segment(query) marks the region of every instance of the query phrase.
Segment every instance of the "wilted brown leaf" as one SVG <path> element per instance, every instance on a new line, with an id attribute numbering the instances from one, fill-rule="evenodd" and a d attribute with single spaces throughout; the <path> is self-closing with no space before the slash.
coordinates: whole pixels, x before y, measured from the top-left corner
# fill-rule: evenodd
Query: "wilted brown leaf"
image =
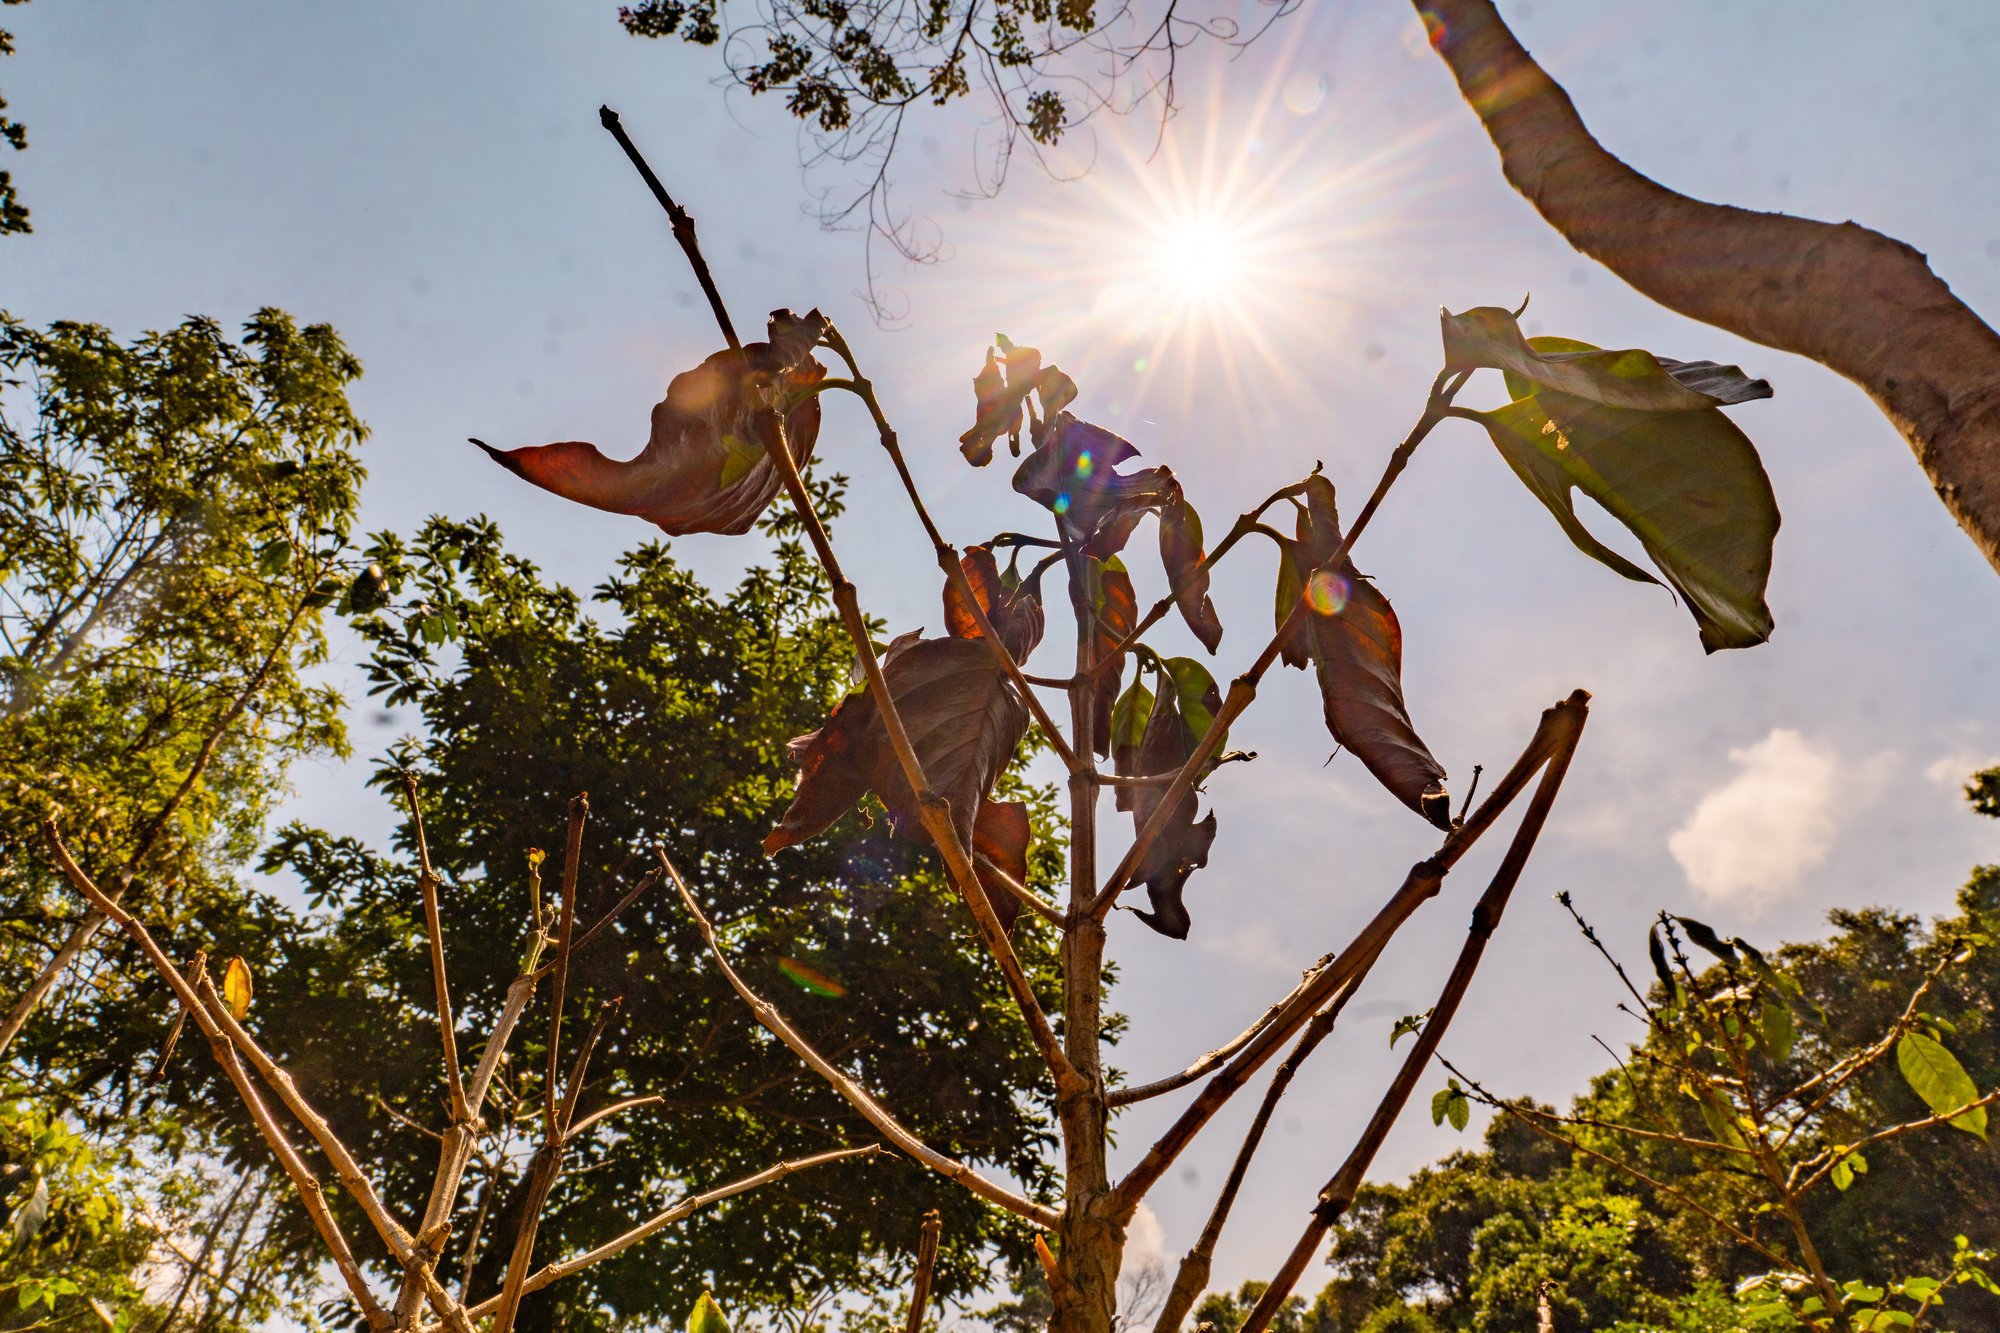
<path id="1" fill-rule="evenodd" d="M 778 416 L 765 402 L 766 392 L 799 393 L 824 378 L 825 370 L 810 354 L 827 323 L 816 310 L 801 318 L 783 309 L 770 315 L 768 340 L 717 353 L 670 383 L 666 399 L 653 408 L 650 441 L 638 457 L 621 462 L 604 457 L 593 444 L 574 440 L 502 451 L 473 440 L 504 467 L 541 488 L 590 507 L 648 519 L 670 535 L 704 532 L 739 534 L 748 532 L 782 487 L 782 478 L 766 452 L 777 441 Z M 817 395 L 797 400 L 783 420 L 792 458 L 802 467 L 811 457 L 821 418 Z"/>
<path id="2" fill-rule="evenodd" d="M 997 636 L 1018 664 L 1026 661 L 1043 636 L 1044 614 L 1038 589 L 1000 571 L 990 547 L 981 545 L 968 548 L 961 559 L 961 571 Z M 947 579 L 943 593 L 945 626 L 952 638 L 975 639 L 982 635 L 972 611 L 964 604 L 954 584 Z"/>
<path id="3" fill-rule="evenodd" d="M 1199 566 L 1205 554 L 1201 520 L 1176 483 L 1170 498 L 1160 511 L 1159 534 L 1161 561 L 1171 586 L 1175 587 L 1177 606 L 1186 624 L 1210 653 L 1216 651 L 1224 630 L 1208 593 L 1210 575 Z"/>
<path id="4" fill-rule="evenodd" d="M 1317 569 L 1339 547 L 1340 535 L 1333 484 L 1320 475 L 1308 479 L 1295 570 L 1315 570 L 1305 581 L 1307 643 L 1321 689 L 1325 722 L 1335 741 L 1355 754 L 1389 792 L 1442 830 L 1450 827 L 1449 798 L 1444 785 L 1445 772 L 1416 733 L 1408 715 L 1401 684 L 1402 644 L 1400 626 L 1388 600 L 1345 558 L 1338 569 Z M 1291 661 L 1296 645 L 1286 644 L 1286 659 Z"/>
<path id="5" fill-rule="evenodd" d="M 1140 717 L 1142 687 L 1137 682 L 1119 706 L 1126 711 L 1114 727 L 1114 761 L 1117 772 L 1131 776 L 1151 776 L 1176 772 L 1194 752 L 1221 707 L 1221 695 L 1209 672 L 1191 658 L 1172 658 L 1161 663 L 1166 671 L 1142 721 Z M 1186 882 L 1194 871 L 1205 866 L 1216 832 L 1216 815 L 1197 820 L 1199 796 L 1192 787 L 1175 806 L 1165 826 L 1133 874 L 1133 881 L 1145 884 L 1152 910 L 1133 913 L 1154 930 L 1175 939 L 1186 939 L 1192 922 L 1182 899 Z M 1135 831 L 1146 827 L 1166 795 L 1165 785 L 1120 787 L 1117 804 L 1133 813 Z M 1136 746 L 1129 743 L 1131 732 L 1142 726 L 1143 732 Z"/>
<path id="6" fill-rule="evenodd" d="M 885 679 L 932 791 L 947 800 L 961 841 L 969 846 L 981 803 L 1009 762 L 1026 730 L 1028 714 L 986 645 L 966 639 L 944 638 L 911 643 L 884 665 Z M 791 741 L 790 752 L 801 768 L 794 800 L 763 845 L 768 854 L 817 836 L 872 790 L 888 809 L 893 833 L 917 841 L 928 841 L 915 798 L 894 753 L 869 689 L 845 697 L 818 731 Z"/>

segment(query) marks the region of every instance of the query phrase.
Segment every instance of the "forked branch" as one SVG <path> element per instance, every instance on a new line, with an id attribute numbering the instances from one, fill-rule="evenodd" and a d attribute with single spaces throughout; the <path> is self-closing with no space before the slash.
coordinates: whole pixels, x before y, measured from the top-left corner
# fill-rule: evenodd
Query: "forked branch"
<path id="1" fill-rule="evenodd" d="M 1355 1146 L 1323 1190 L 1304 1233 L 1242 1327 L 1239 1333 L 1262 1333 L 1289 1296 L 1326 1235 L 1348 1210 L 1379 1148 L 1402 1111 L 1460 1005 L 1546 821 L 1574 753 L 1586 714 L 1587 695 L 1578 690 L 1565 704 L 1571 725 L 1564 729 L 1549 756 L 1535 792 L 1502 861 L 1474 909 L 1467 937 L 1426 1022 Z"/>

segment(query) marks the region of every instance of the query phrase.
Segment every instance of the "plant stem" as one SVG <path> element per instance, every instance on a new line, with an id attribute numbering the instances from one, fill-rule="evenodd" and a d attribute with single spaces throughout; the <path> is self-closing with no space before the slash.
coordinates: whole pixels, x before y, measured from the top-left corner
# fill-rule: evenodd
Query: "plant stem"
<path id="1" fill-rule="evenodd" d="M 879 442 L 891 459 L 908 498 L 933 549 L 940 571 L 969 611 L 996 660 L 1035 719 L 1046 740 L 1069 772 L 1076 772 L 1080 761 L 1076 749 L 1070 744 L 1029 685 L 1012 653 L 1001 641 L 964 574 L 958 551 L 946 543 L 928 512 L 899 445 L 898 435 L 888 420 L 871 381 L 861 373 L 857 361 L 842 334 L 829 323 L 823 340 L 848 366 L 852 378 L 841 385 L 864 403 L 877 429 Z"/>
<path id="2" fill-rule="evenodd" d="M 698 245 L 693 217 L 673 200 L 624 130 L 618 114 L 607 106 L 600 106 L 600 123 L 613 135 L 668 216 L 674 236 L 688 259 L 720 329 L 731 351 L 740 351 L 742 346 Z"/>
<path id="3" fill-rule="evenodd" d="M 1080 762 L 1070 771 L 1070 865 L 1069 928 L 1061 939 L 1065 1053 L 1079 1076 L 1079 1087 L 1057 1101 L 1065 1153 L 1065 1205 L 1059 1261 L 1063 1283 L 1053 1284 L 1054 1316 L 1051 1327 L 1059 1333 L 1109 1333 L 1116 1318 L 1116 1284 L 1125 1242 L 1124 1218 L 1118 1216 L 1108 1174 L 1107 1112 L 1101 1062 L 1103 959 L 1106 940 L 1105 922 L 1087 911 L 1097 881 L 1096 848 L 1099 788 L 1087 738 L 1094 734 L 1097 689 L 1093 673 L 1097 565 L 1073 551 L 1066 551 L 1067 582 L 1076 623 L 1076 667 L 1069 690 L 1071 725 Z"/>

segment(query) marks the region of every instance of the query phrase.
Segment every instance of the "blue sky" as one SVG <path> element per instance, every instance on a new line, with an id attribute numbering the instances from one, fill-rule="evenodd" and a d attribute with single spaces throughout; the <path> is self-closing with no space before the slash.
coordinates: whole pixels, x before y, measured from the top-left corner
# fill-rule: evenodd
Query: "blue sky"
<path id="1" fill-rule="evenodd" d="M 799 140 L 780 108 L 715 88 L 713 55 L 625 38 L 608 3 L 51 4 L 8 10 L 21 52 L 0 73 L 34 146 L 10 161 L 38 231 L 0 243 L 0 303 L 24 319 L 96 319 L 127 335 L 200 311 L 233 324 L 264 303 L 336 325 L 369 368 L 355 398 L 370 426 L 367 524 L 408 528 L 430 512 L 493 514 L 514 544 L 564 580 L 588 587 L 650 530 L 551 501 L 465 446 L 591 438 L 616 455 L 637 449 L 665 378 L 713 351 L 714 330 L 650 200 L 595 118 L 608 101 L 699 221 L 718 280 L 743 327 L 776 305 L 821 306 L 845 328 L 880 386 L 939 521 L 961 543 L 1033 522 L 1035 511 L 957 456 L 971 376 L 994 329 L 1039 346 L 1081 382 L 1080 410 L 1175 468 L 1216 533 L 1241 509 L 1322 459 L 1351 511 L 1416 413 L 1438 361 L 1436 310 L 1532 299 L 1529 330 L 1741 364 L 1777 392 L 1732 414 L 1759 445 L 1785 515 L 1770 592 L 1778 632 L 1766 647 L 1704 658 L 1684 611 L 1578 556 L 1470 425 L 1449 424 L 1426 444 L 1356 555 L 1398 606 L 1413 716 L 1461 788 L 1473 764 L 1505 765 L 1545 706 L 1580 684 L 1596 695 L 1590 729 L 1544 843 L 1445 1050 L 1503 1090 L 1559 1099 L 1601 1066 L 1591 1035 L 1627 1040 L 1611 986 L 1549 899 L 1566 888 L 1628 957 L 1660 905 L 1769 941 L 1817 933 L 1828 908 L 1878 903 L 1934 913 L 1997 840 L 1956 795 L 1965 772 L 1999 757 L 2000 584 L 1935 501 L 1902 440 L 1856 389 L 1812 364 L 1747 344 L 1657 309 L 1560 242 L 1502 182 L 1490 146 L 1402 5 L 1310 5 L 1234 61 L 1211 49 L 1187 58 L 1183 108 L 1155 155 L 1149 124 L 1109 122 L 1059 156 L 1060 182 L 1021 162 L 999 199 L 967 203 L 982 127 L 957 112 L 913 126 L 897 196 L 937 225 L 942 263 L 880 266 L 906 312 L 895 330 L 870 323 L 860 237 L 820 231 L 803 205 L 844 176 L 799 173 Z M 1872 226 L 1914 244 L 1976 310 L 2000 310 L 2000 111 L 1990 93 L 2000 7 L 1795 3 L 1613 7 L 1546 0 L 1502 8 L 1611 150 L 1694 196 Z M 1190 891 L 1196 936 L 1179 945 L 1116 918 L 1117 1005 L 1136 1019 L 1114 1062 L 1149 1079 L 1232 1033 L 1374 909 L 1432 837 L 1326 740 L 1309 680 L 1284 672 L 1231 740 L 1261 755 L 1210 783 L 1223 837 Z M 1293 1093 L 1217 1258 L 1218 1284 L 1267 1274 L 1374 1103 L 1393 1017 L 1428 1006 L 1495 849 L 1471 862 L 1398 943 Z M 836 534 L 868 609 L 901 631 L 938 618 L 927 553 L 857 410 L 834 408 L 819 454 L 852 477 L 857 511 Z M 1197 1231 L 1251 1106 L 1244 1104 L 1153 1196 L 1159 1243 L 1177 1254 Z M 1267 625 L 1271 557 L 1249 545 L 1217 578 L 1224 678 L 1255 653 Z M 1155 232 L 1212 213 L 1235 264 L 1225 307 L 1187 297 L 1185 263 L 1157 257 Z M 301 770 L 292 814 L 377 838 L 389 823 L 354 769 Z M 1376 1174 L 1394 1178 L 1460 1143 L 1416 1112 L 1392 1136 Z M 692 537 L 676 553 L 715 580 L 741 567 L 742 544 Z M 1176 1098 L 1121 1120 L 1119 1157 L 1135 1156 Z M 407 724 L 361 706 L 354 735 L 370 756 Z M 1142 556 L 1142 600 L 1160 588 Z"/>

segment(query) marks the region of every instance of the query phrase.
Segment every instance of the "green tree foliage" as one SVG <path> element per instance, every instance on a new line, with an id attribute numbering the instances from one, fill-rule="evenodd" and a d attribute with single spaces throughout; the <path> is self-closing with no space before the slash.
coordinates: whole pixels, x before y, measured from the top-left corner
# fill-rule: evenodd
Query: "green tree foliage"
<path id="1" fill-rule="evenodd" d="M 1759 1208 L 1760 1184 L 1715 1157 L 1664 1139 L 1631 1138 L 1612 1127 L 1630 1124 L 1702 1140 L 1719 1132 L 1648 1044 L 1576 1101 L 1568 1131 L 1582 1144 L 1635 1165 L 1666 1189 L 1639 1184 L 1503 1115 L 1489 1124 L 1484 1151 L 1455 1153 L 1400 1186 L 1368 1186 L 1336 1237 L 1331 1263 L 1375 1311 L 1417 1305 L 1442 1329 L 1495 1330 L 1534 1327 L 1537 1286 L 1547 1279 L 1559 1329 L 1635 1328 L 1736 1329 L 1744 1312 L 1728 1289 L 1771 1266 L 1716 1226 L 1702 1209 L 1781 1246 L 1790 1236 L 1773 1214 Z M 2000 1242 L 2000 1152 L 1989 1137 L 1937 1127 L 1868 1146 L 1865 1167 L 1804 1195 L 1800 1209 L 1828 1272 L 1873 1291 L 1907 1278 L 1944 1280 L 1965 1269 L 1964 1256 Z M 1816 1016 L 1801 1024 L 1771 1082 L 1790 1085 L 1891 1032 L 1924 977 L 1970 937 L 1991 936 L 2000 920 L 2000 867 L 1979 867 L 1959 895 L 1957 913 L 1932 923 L 1882 909 L 1834 912 L 1831 938 L 1779 949 L 1770 961 L 1801 985 L 1800 1007 Z M 1947 967 L 1921 1003 L 1925 1015 L 1981 1090 L 2000 1082 L 2000 962 L 1984 947 L 1960 965 Z M 1810 1121 L 1797 1150 L 1805 1155 L 1932 1114 L 1894 1059 L 1882 1059 L 1851 1081 Z M 1938 1319 L 1943 1327 L 1988 1327 L 2000 1320 L 2000 1303 L 1972 1278 L 1948 1285 Z"/>
<path id="2" fill-rule="evenodd" d="M 794 779 L 785 739 L 812 728 L 847 687 L 851 656 L 816 569 L 789 535 L 727 595 L 710 594 L 657 543 L 636 549 L 587 601 L 506 552 L 491 524 L 433 521 L 408 544 L 387 538 L 374 550 L 386 597 L 408 614 L 364 620 L 376 688 L 420 712 L 426 735 L 399 746 L 379 778 L 400 805 L 401 770 L 419 774 L 431 858 L 444 876 L 444 931 L 466 1059 L 474 1059 L 515 969 L 531 912 L 531 851 L 560 855 L 566 801 L 590 793 L 577 920 L 592 922 L 630 888 L 664 844 L 713 914 L 745 972 L 834 1060 L 853 1071 L 926 1141 L 1048 1189 L 1048 1125 L 1025 1099 L 1039 1071 L 1019 1018 L 966 929 L 955 897 L 913 850 L 851 816 L 829 838 L 771 859 L 759 846 Z M 876 1137 L 840 1099 L 761 1029 L 714 970 L 671 889 L 638 898 L 575 962 L 568 981 L 573 1016 L 622 996 L 624 1008 L 598 1048 L 583 1114 L 631 1095 L 663 1097 L 580 1144 L 540 1226 L 537 1253 L 554 1259 L 604 1241 L 675 1198 L 793 1157 Z M 266 863 L 296 873 L 318 914 L 301 928 L 222 946 L 259 959 L 258 1030 L 408 1215 L 420 1212 L 442 1122 L 433 996 L 406 819 L 394 855 L 299 826 L 283 830 Z M 995 1245 L 1020 1256 L 1024 1236 L 961 1189 L 897 1158 L 833 1166 L 733 1201 L 526 1301 L 522 1318 L 540 1328 L 680 1319 L 706 1287 L 728 1293 L 732 1306 L 801 1311 L 825 1290 L 867 1292 L 904 1274 L 924 1210 L 938 1207 L 946 1220 L 936 1288 L 945 1296 L 979 1289 Z M 545 1029 L 537 1005 L 514 1048 L 470 1190 L 487 1211 L 476 1254 L 454 1234 L 439 1271 L 470 1280 L 475 1301 L 496 1290 L 513 1234 L 539 1115 Z M 1011 783 L 1045 832 L 1031 854 L 1030 879 L 1046 885 L 1063 863 L 1049 794 Z M 186 1106 L 219 1101 L 207 1066 L 180 1065 L 174 1095 Z M 1045 931 L 1024 922 L 1016 944 L 1039 978 L 1053 967 Z M 264 1151 L 238 1126 L 231 1151 L 252 1159 Z"/>
<path id="3" fill-rule="evenodd" d="M 32 231 L 27 208 L 19 202 L 18 191 L 8 171 L 0 171 L 0 235 L 24 233 Z M 0 113 L 0 140 L 16 150 L 23 150 L 27 147 L 26 127 L 18 122 Z M 14 54 L 12 33 L 0 29 L 0 56 Z M 9 5 L 25 3 L 25 0 L 0 0 Z M 4 112 L 7 103 L 0 97 L 0 112 Z"/>
<path id="4" fill-rule="evenodd" d="M 365 434 L 345 395 L 361 368 L 332 330 L 265 309 L 249 320 L 239 344 L 208 318 L 123 343 L 99 326 L 62 322 L 41 330 L 0 318 L 0 362 L 9 383 L 0 410 L 0 710 L 0 902 L 0 994 L 18 998 L 83 915 L 49 870 L 39 823 L 54 812 L 87 868 L 115 890 L 134 884 L 154 920 L 219 909 L 241 897 L 219 868 L 250 857 L 292 759 L 345 751 L 337 694 L 309 677 L 327 651 L 322 627 L 363 473 L 355 451 Z M 123 1024 L 130 993 L 114 967 L 94 986 L 64 992 L 75 1006 L 30 1061 L 44 1067 L 85 1059 L 102 1029 Z"/>
<path id="5" fill-rule="evenodd" d="M 130 1276 L 154 1248 L 158 1232 L 138 1218 L 116 1168 L 58 1116 L 27 1100 L 0 1101 L 0 1328 L 113 1326 L 121 1333 L 143 1309 L 143 1296 Z"/>

